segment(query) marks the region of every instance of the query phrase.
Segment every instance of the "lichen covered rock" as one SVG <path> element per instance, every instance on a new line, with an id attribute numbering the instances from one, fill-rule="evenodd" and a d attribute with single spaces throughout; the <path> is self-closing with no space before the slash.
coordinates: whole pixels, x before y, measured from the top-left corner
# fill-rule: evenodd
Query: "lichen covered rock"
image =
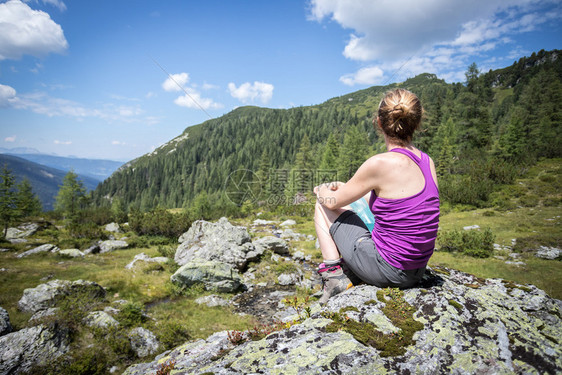
<path id="1" fill-rule="evenodd" d="M 227 263 L 215 261 L 199 261 L 197 262 L 191 262 L 180 267 L 171 277 L 171 281 L 176 285 L 190 287 L 197 284 L 202 284 L 206 290 L 229 293 L 236 291 L 242 286 L 242 279 L 237 270 Z"/>
<path id="2" fill-rule="evenodd" d="M 50 328 L 44 325 L 40 325 L 29 328 L 25 328 L 15 332 L 0 337 L 0 374 L 14 374 L 27 373 L 34 366 L 41 365 L 55 359 L 69 351 L 69 340 L 68 333 L 55 327 Z"/>
<path id="3" fill-rule="evenodd" d="M 12 327 L 9 319 L 9 315 L 7 311 L 1 307 L 0 308 L 0 336 L 2 336 L 11 332 L 12 331 Z"/>
<path id="4" fill-rule="evenodd" d="M 106 293 L 105 289 L 95 282 L 80 280 L 73 281 L 61 280 L 52 280 L 47 283 L 38 285 L 37 287 L 25 289 L 22 297 L 18 303 L 18 307 L 22 312 L 34 313 L 54 306 L 59 298 L 64 296 L 80 294 L 84 293 L 93 298 L 102 299 L 105 297 Z"/>
<path id="5" fill-rule="evenodd" d="M 229 264 L 239 270 L 244 270 L 248 262 L 258 259 L 260 255 L 264 252 L 253 245 L 246 227 L 233 226 L 227 218 L 223 217 L 215 223 L 202 220 L 195 221 L 187 232 L 180 236 L 179 240 L 180 244 L 177 249 L 175 255 L 175 261 L 180 265 L 184 265 L 190 262 L 199 261 L 217 261 Z"/>
<path id="6" fill-rule="evenodd" d="M 130 367 L 124 374 L 155 374 L 161 363 L 174 360 L 177 373 L 245 374 L 250 373 L 279 374 L 315 374 L 324 373 L 365 374 L 394 374 L 399 373 L 422 374 L 450 373 L 458 374 L 562 373 L 562 347 L 559 340 L 562 335 L 562 301 L 551 298 L 533 285 L 524 286 L 497 279 L 483 280 L 468 274 L 448 269 L 436 268 L 427 274 L 419 287 L 401 291 L 364 285 L 353 288 L 330 299 L 323 308 L 316 307 L 304 322 L 273 333 L 257 341 L 245 341 L 235 346 L 226 332 L 213 335 L 208 339 L 187 343 L 159 356 L 155 361 Z"/>

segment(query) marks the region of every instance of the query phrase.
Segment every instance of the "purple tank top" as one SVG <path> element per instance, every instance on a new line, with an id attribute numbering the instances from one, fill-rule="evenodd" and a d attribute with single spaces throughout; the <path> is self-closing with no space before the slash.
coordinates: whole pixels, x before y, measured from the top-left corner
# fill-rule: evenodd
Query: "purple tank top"
<path id="1" fill-rule="evenodd" d="M 428 155 L 422 152 L 420 158 L 412 152 L 408 150 L 398 148 L 390 151 L 406 155 L 418 165 L 422 172 L 425 179 L 424 188 L 418 193 L 409 197 L 397 199 L 389 199 L 377 197 L 374 189 L 371 194 L 369 206 L 375 217 L 375 225 L 371 235 L 380 254 L 390 265 L 403 270 L 409 270 L 424 267 L 433 253 L 439 222 L 439 196 L 438 189 L 432 177 Z"/>

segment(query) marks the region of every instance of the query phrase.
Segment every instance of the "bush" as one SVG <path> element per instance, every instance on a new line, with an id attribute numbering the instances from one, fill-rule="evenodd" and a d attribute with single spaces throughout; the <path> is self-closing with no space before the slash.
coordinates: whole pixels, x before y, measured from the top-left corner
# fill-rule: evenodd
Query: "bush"
<path id="1" fill-rule="evenodd" d="M 117 316 L 117 320 L 126 327 L 138 326 L 142 324 L 146 320 L 146 316 L 143 313 L 143 307 L 137 303 L 130 302 L 123 305 L 120 310 Z"/>
<path id="2" fill-rule="evenodd" d="M 486 258 L 492 255 L 495 237 L 489 227 L 482 230 L 465 230 L 461 231 L 457 230 L 447 231 L 440 231 L 437 240 L 440 246 L 440 250 L 452 252 L 460 252 L 473 257 Z"/>
<path id="3" fill-rule="evenodd" d="M 174 214 L 163 208 L 158 208 L 146 213 L 142 213 L 138 211 L 133 211 L 130 216 L 129 225 L 132 230 L 138 234 L 141 235 L 164 236 L 170 238 L 177 238 L 186 231 L 188 230 L 192 223 L 192 221 L 186 213 Z"/>
<path id="4" fill-rule="evenodd" d="M 167 322 L 162 324 L 158 325 L 158 339 L 165 348 L 167 350 L 171 349 L 189 340 L 191 337 L 186 327 L 181 324 L 177 322 Z"/>

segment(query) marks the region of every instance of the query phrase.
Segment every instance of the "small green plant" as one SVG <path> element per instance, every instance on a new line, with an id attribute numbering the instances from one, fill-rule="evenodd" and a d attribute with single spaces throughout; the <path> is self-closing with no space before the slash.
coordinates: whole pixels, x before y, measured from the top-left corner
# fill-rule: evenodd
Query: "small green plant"
<path id="1" fill-rule="evenodd" d="M 309 304 L 310 302 L 310 295 L 302 298 L 295 296 L 292 298 L 287 298 L 283 300 L 283 304 L 284 303 L 292 307 L 296 310 L 299 317 L 298 319 L 298 323 L 302 322 L 311 316 L 311 309 Z"/>
<path id="2" fill-rule="evenodd" d="M 238 345 L 244 342 L 248 339 L 246 335 L 242 332 L 237 330 L 232 330 L 234 331 L 228 331 L 227 334 L 228 340 L 234 345 Z"/>
<path id="3" fill-rule="evenodd" d="M 167 350 L 172 348 L 183 343 L 183 342 L 188 341 L 191 337 L 186 327 L 182 323 L 171 321 L 173 322 L 166 322 L 158 325 L 158 338 L 160 342 Z"/>

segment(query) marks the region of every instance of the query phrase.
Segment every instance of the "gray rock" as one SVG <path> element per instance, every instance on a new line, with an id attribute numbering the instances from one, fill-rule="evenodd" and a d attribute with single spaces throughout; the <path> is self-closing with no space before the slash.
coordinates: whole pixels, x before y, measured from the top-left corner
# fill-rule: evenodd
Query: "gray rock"
<path id="1" fill-rule="evenodd" d="M 0 336 L 2 336 L 11 332 L 12 332 L 12 327 L 9 319 L 9 315 L 7 311 L 1 307 L 0 308 Z"/>
<path id="2" fill-rule="evenodd" d="M 25 223 L 15 228 L 8 228 L 5 239 L 9 241 L 13 240 L 25 238 L 35 233 L 40 227 L 37 223 Z"/>
<path id="3" fill-rule="evenodd" d="M 291 241 L 298 241 L 306 238 L 307 237 L 303 234 L 299 233 L 296 232 L 291 229 L 286 229 L 282 231 L 281 230 L 280 236 L 283 240 L 284 239 Z"/>
<path id="4" fill-rule="evenodd" d="M 44 244 L 27 251 L 18 255 L 17 254 L 17 258 L 22 258 L 31 255 L 44 252 L 57 252 L 60 250 L 57 246 L 50 244 Z"/>
<path id="5" fill-rule="evenodd" d="M 270 225 L 275 224 L 275 221 L 271 221 L 260 219 L 255 219 L 252 224 L 253 226 L 257 226 Z"/>
<path id="6" fill-rule="evenodd" d="M 160 344 L 155 335 L 150 331 L 142 327 L 138 327 L 131 330 L 128 335 L 131 345 L 138 357 L 142 358 L 147 356 L 152 355 L 158 352 Z"/>
<path id="7" fill-rule="evenodd" d="M 122 240 L 105 240 L 107 241 L 103 241 L 99 244 L 100 252 L 101 253 L 105 253 L 110 252 L 128 247 L 128 243 L 126 241 Z"/>
<path id="8" fill-rule="evenodd" d="M 100 246 L 101 240 L 100 243 L 93 244 L 93 245 L 83 251 L 85 255 L 92 254 L 96 254 L 100 252 Z"/>
<path id="9" fill-rule="evenodd" d="M 193 261 L 217 261 L 229 264 L 239 270 L 243 270 L 249 261 L 256 260 L 260 257 L 263 252 L 252 244 L 250 237 L 246 228 L 234 226 L 224 217 L 214 223 L 201 220 L 195 221 L 187 232 L 180 236 L 179 240 L 180 244 L 177 249 L 175 255 L 175 261 L 181 266 Z"/>
<path id="10" fill-rule="evenodd" d="M 59 251 L 59 255 L 72 258 L 84 257 L 85 255 L 83 252 L 77 249 L 65 249 Z"/>
<path id="11" fill-rule="evenodd" d="M 26 328 L 0 337 L 0 374 L 15 374 L 28 373 L 33 366 L 41 365 L 58 358 L 68 352 L 69 348 L 69 338 L 66 332 L 59 330 L 52 330 L 43 325 L 39 325 L 31 328 Z"/>
<path id="12" fill-rule="evenodd" d="M 46 309 L 55 305 L 58 298 L 70 295 L 77 295 L 82 293 L 86 293 L 93 298 L 100 299 L 105 298 L 106 293 L 105 289 L 98 284 L 94 282 L 79 280 L 71 282 L 66 280 L 52 280 L 47 283 L 38 285 L 37 287 L 25 289 L 22 297 L 18 303 L 18 307 L 21 311 L 31 313 Z"/>
<path id="13" fill-rule="evenodd" d="M 543 291 L 531 285 L 523 286 L 496 279 L 483 280 L 468 274 L 449 269 L 439 268 L 426 274 L 419 287 L 404 290 L 401 304 L 408 304 L 414 308 L 413 319 L 421 324 L 420 329 L 414 334 L 412 343 L 403 347 L 403 353 L 383 355 L 381 350 L 360 341 L 353 334 L 362 333 L 368 326 L 386 335 L 389 341 L 403 332 L 383 309 L 388 302 L 377 287 L 365 285 L 355 287 L 331 298 L 325 306 L 313 305 L 310 317 L 303 322 L 270 334 L 259 341 L 247 341 L 235 346 L 228 342 L 227 332 L 218 333 L 205 340 L 189 342 L 159 356 L 154 361 L 129 367 L 124 374 L 131 375 L 154 373 L 161 362 L 174 361 L 177 373 L 245 374 L 252 373 L 275 374 L 318 374 L 322 373 L 355 374 L 493 374 L 562 373 L 562 347 L 558 342 L 562 328 L 562 302 L 551 298 Z M 325 328 L 334 321 L 329 318 L 334 312 L 362 325 L 355 332 L 342 330 L 331 332 Z"/>
<path id="14" fill-rule="evenodd" d="M 116 233 L 120 233 L 121 231 L 120 227 L 118 223 L 113 222 L 108 224 L 105 227 L 105 231 Z"/>
<path id="15" fill-rule="evenodd" d="M 171 281 L 175 284 L 189 287 L 196 284 L 203 284 L 206 290 L 229 293 L 238 290 L 242 285 L 242 279 L 237 270 L 227 263 L 215 261 L 201 261 L 199 262 L 191 262 L 184 265 L 171 276 Z"/>
<path id="16" fill-rule="evenodd" d="M 134 268 L 136 263 L 140 261 L 143 262 L 164 264 L 170 259 L 166 257 L 156 257 L 152 258 L 148 256 L 144 253 L 140 253 L 140 254 L 135 255 L 134 259 L 128 264 L 124 267 L 127 269 L 132 269 Z"/>
<path id="17" fill-rule="evenodd" d="M 288 226 L 292 226 L 297 224 L 296 221 L 295 221 L 291 219 L 288 220 L 287 220 L 281 223 L 280 226 L 284 227 Z"/>
<path id="18" fill-rule="evenodd" d="M 472 225 L 470 226 L 466 226 L 462 228 L 465 230 L 471 230 L 478 229 L 481 227 L 478 225 Z"/>
<path id="19" fill-rule="evenodd" d="M 299 275 L 293 273 L 289 274 L 284 273 L 278 276 L 278 283 L 281 285 L 294 285 L 298 283 L 300 279 Z"/>
<path id="20" fill-rule="evenodd" d="M 198 304 L 204 304 L 210 307 L 222 306 L 226 306 L 230 303 L 229 302 L 221 297 L 216 295 L 210 295 L 206 296 L 200 297 L 194 301 Z"/>
<path id="21" fill-rule="evenodd" d="M 119 322 L 106 312 L 104 311 L 91 311 L 84 319 L 84 324 L 90 327 L 101 328 L 105 328 L 117 326 L 119 325 Z"/>
<path id="22" fill-rule="evenodd" d="M 281 255 L 289 255 L 289 247 L 287 241 L 284 240 L 275 236 L 264 236 L 266 237 L 261 237 L 253 241 L 254 246 L 258 249 L 260 249 L 263 251 L 269 250 Z"/>
<path id="23" fill-rule="evenodd" d="M 47 309 L 38 311 L 29 319 L 29 323 L 32 324 L 36 324 L 42 320 L 56 315 L 58 313 L 59 309 L 60 308 L 49 308 Z"/>
<path id="24" fill-rule="evenodd" d="M 540 246 L 539 249 L 535 255 L 537 257 L 545 259 L 552 260 L 556 259 L 562 256 L 562 250 L 554 247 Z"/>

